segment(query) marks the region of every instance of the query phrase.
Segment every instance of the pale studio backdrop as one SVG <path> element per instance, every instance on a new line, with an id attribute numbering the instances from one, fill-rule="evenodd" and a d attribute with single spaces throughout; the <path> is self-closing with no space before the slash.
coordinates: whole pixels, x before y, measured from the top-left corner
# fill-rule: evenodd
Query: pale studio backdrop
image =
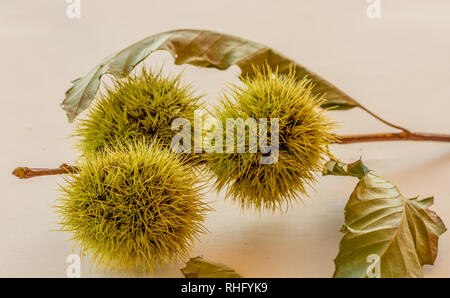
<path id="1" fill-rule="evenodd" d="M 61 177 L 45 177 L 22 181 L 9 174 L 16 166 L 55 167 L 63 162 L 74 163 L 78 154 L 72 147 L 74 143 L 69 137 L 72 129 L 59 105 L 71 80 L 83 75 L 104 57 L 150 35 L 171 29 L 184 28 L 209 29 L 240 36 L 269 45 L 318 73 L 370 108 L 388 119 L 417 131 L 449 133 L 450 33 L 450 1 L 382 0 L 381 19 L 369 19 L 366 14 L 367 0 L 217 1 L 138 1 L 81 0 L 81 19 L 69 19 L 66 14 L 66 0 L 0 0 L 0 98 L 1 102 L 0 191 L 0 277 L 66 277 L 66 257 L 73 252 L 69 234 L 58 231 L 57 217 L 52 207 L 58 195 L 57 184 L 62 182 Z M 345 203 L 356 182 L 353 178 L 324 177 L 315 187 L 305 205 L 294 206 L 286 215 L 265 214 L 258 216 L 242 213 L 230 202 L 224 200 L 224 194 L 210 191 L 206 197 L 218 211 L 209 215 L 206 225 L 210 232 L 197 242 L 191 255 L 198 255 L 227 264 L 246 277 L 330 277 L 334 270 L 333 258 L 337 255 Z M 436 196 L 434 208 L 446 223 L 450 225 L 450 148 L 449 144 L 389 142 L 334 146 L 332 151 L 346 161 L 352 161 L 362 156 L 370 168 L 394 182 L 406 196 Z M 198 69 L 190 66 L 174 67 L 168 53 L 157 53 L 145 61 L 150 65 L 159 65 L 164 61 L 166 70 L 184 71 L 185 80 L 194 84 L 200 93 L 205 93 L 207 102 L 214 103 L 226 81 L 236 82 L 237 68 L 222 72 L 212 69 Z M 349 133 L 378 132 L 390 130 L 359 110 L 332 114 L 343 124 L 339 131 Z M 424 268 L 427 277 L 450 277 L 450 232 L 441 236 L 436 266 Z M 91 268 L 86 259 L 82 264 L 82 277 L 112 275 Z M 157 272 L 157 276 L 180 277 L 179 265 Z"/>

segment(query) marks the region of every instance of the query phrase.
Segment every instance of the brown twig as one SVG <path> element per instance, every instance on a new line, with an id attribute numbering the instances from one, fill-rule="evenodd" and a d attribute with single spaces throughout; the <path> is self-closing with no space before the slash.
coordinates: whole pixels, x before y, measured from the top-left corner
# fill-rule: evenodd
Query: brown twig
<path id="1" fill-rule="evenodd" d="M 75 166 L 71 166 L 66 164 L 62 164 L 59 168 L 50 169 L 44 168 L 37 168 L 19 167 L 15 169 L 12 173 L 12 174 L 21 179 L 26 179 L 35 177 L 40 176 L 56 175 L 63 174 L 73 173 L 77 172 L 78 168 Z"/>
<path id="2" fill-rule="evenodd" d="M 385 133 L 373 134 L 351 135 L 342 135 L 337 137 L 341 140 L 340 144 L 346 144 L 366 142 L 391 141 L 425 141 L 446 142 L 450 142 L 450 135 L 446 134 L 420 133 L 414 132 L 404 131 L 400 133 Z"/>
<path id="3" fill-rule="evenodd" d="M 450 135 L 444 134 L 421 133 L 417 133 L 406 131 L 399 133 L 384 133 L 374 134 L 352 135 L 338 135 L 339 140 L 338 144 L 346 144 L 366 142 L 391 141 L 425 141 L 446 142 L 450 142 Z M 76 173 L 79 169 L 75 166 L 71 166 L 63 163 L 59 168 L 50 169 L 44 168 L 38 168 L 18 167 L 11 173 L 21 179 L 26 179 L 41 176 L 55 175 L 72 173 Z"/>

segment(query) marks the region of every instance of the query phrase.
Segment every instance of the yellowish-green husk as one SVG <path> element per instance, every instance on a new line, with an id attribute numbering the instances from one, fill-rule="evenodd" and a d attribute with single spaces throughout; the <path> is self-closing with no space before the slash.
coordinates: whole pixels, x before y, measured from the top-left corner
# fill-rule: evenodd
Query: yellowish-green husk
<path id="1" fill-rule="evenodd" d="M 141 141 L 135 141 L 128 144 L 109 147 L 100 153 L 95 152 L 87 153 L 78 164 L 78 172 L 67 177 L 66 184 L 61 186 L 62 196 L 58 202 L 57 210 L 61 219 L 62 230 L 72 233 L 73 238 L 80 247 L 82 253 L 90 253 L 97 266 L 112 270 L 150 272 L 157 266 L 163 266 L 181 259 L 186 259 L 193 242 L 205 229 L 202 224 L 205 218 L 205 214 L 210 208 L 202 200 L 202 183 L 195 172 L 167 149 L 162 149 L 158 143 L 147 144 Z"/>
<path id="2" fill-rule="evenodd" d="M 313 83 L 306 78 L 298 82 L 293 69 L 287 76 L 268 69 L 255 69 L 255 76 L 243 78 L 244 87 L 232 86 L 221 101 L 221 105 L 215 109 L 215 116 L 225 128 L 227 118 L 257 119 L 262 118 L 279 118 L 279 157 L 277 162 L 273 164 L 261 164 L 262 153 L 248 153 L 248 134 L 245 153 L 217 153 L 209 154 L 207 158 L 209 168 L 217 178 L 215 185 L 218 190 L 226 188 L 228 197 L 237 202 L 245 210 L 268 211 L 284 210 L 294 201 L 306 195 L 308 185 L 312 184 L 316 178 L 316 173 L 321 171 L 324 163 L 328 145 L 336 141 L 332 133 L 335 123 L 326 116 L 326 110 L 320 107 L 324 102 L 323 98 L 313 93 Z M 270 134 L 268 134 L 268 144 L 270 144 Z M 226 144 L 225 134 L 223 144 Z"/>

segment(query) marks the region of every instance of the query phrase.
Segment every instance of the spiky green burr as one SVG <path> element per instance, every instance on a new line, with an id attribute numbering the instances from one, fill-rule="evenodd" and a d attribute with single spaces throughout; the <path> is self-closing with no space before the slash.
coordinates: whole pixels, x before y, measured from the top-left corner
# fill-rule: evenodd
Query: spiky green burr
<path id="1" fill-rule="evenodd" d="M 215 185 L 218 190 L 227 188 L 227 195 L 233 200 L 238 202 L 243 209 L 260 211 L 267 210 L 284 210 L 293 202 L 305 196 L 307 191 L 307 186 L 313 183 L 316 179 L 316 173 L 321 171 L 324 163 L 328 145 L 336 141 L 332 133 L 335 123 L 326 116 L 326 111 L 320 107 L 324 101 L 320 96 L 312 93 L 313 83 L 306 78 L 299 81 L 293 70 L 287 74 L 280 74 L 267 68 L 262 70 L 256 69 L 255 76 L 243 78 L 244 87 L 232 86 L 222 100 L 222 105 L 215 110 L 215 116 L 222 125 L 226 128 L 226 119 L 241 118 L 245 119 L 274 118 L 279 118 L 279 154 L 278 161 L 272 164 L 261 164 L 262 152 L 250 153 L 247 139 L 245 153 L 213 153 L 208 155 L 208 167 L 217 177 Z M 267 136 L 267 144 L 270 144 L 270 132 Z M 224 136 L 224 145 L 226 141 Z"/>
<path id="2" fill-rule="evenodd" d="M 61 219 L 62 230 L 70 232 L 82 251 L 91 254 L 94 262 L 99 266 L 111 270 L 151 272 L 155 266 L 163 266 L 174 262 L 179 259 L 186 259 L 193 242 L 205 230 L 202 224 L 209 209 L 208 205 L 202 202 L 202 182 L 191 168 L 175 157 L 171 151 L 162 148 L 157 144 L 146 144 L 140 141 L 106 148 L 100 155 L 95 152 L 87 153 L 78 166 L 78 173 L 69 175 L 65 185 L 61 186 L 62 196 L 58 202 L 57 210 Z"/>
<path id="3" fill-rule="evenodd" d="M 123 79 L 114 81 L 113 86 L 107 88 L 90 108 L 85 118 L 80 121 L 74 134 L 79 141 L 77 146 L 83 154 L 98 152 L 107 147 L 118 143 L 126 143 L 132 140 L 145 138 L 149 142 L 156 138 L 163 147 L 170 148 L 173 136 L 179 132 L 171 129 L 172 121 L 178 118 L 183 118 L 188 120 L 193 128 L 194 111 L 201 108 L 200 97 L 194 95 L 193 88 L 189 85 L 183 84 L 179 75 L 174 77 L 162 74 L 162 69 L 155 71 L 144 68 L 141 73 L 131 75 Z M 201 160 L 202 154 L 186 153 L 183 159 L 192 162 Z M 191 148 L 194 148 L 192 139 Z"/>

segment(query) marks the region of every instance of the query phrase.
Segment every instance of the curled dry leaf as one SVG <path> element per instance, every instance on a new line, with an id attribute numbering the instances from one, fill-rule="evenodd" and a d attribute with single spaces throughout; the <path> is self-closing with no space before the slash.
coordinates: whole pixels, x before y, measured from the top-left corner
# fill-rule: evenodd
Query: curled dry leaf
<path id="1" fill-rule="evenodd" d="M 395 186 L 385 179 L 378 176 L 371 172 L 365 174 L 360 176 L 360 180 L 345 207 L 345 222 L 342 228 L 344 235 L 340 243 L 339 252 L 335 260 L 336 267 L 334 277 L 423 277 L 422 268 L 425 264 L 434 264 L 438 250 L 438 237 L 447 230 L 445 225 L 435 212 L 428 209 L 433 203 L 433 197 L 420 200 L 416 198 L 409 199 L 404 197 Z M 332 161 L 327 164 L 326 173 L 332 175 L 347 176 L 352 169 L 356 173 L 364 173 L 361 169 L 365 168 L 361 161 L 348 166 Z"/>
<path id="2" fill-rule="evenodd" d="M 81 112 L 87 108 L 94 98 L 99 88 L 101 77 L 105 74 L 110 74 L 117 78 L 121 78 L 128 75 L 135 67 L 154 51 L 163 50 L 167 51 L 174 57 L 176 65 L 188 64 L 200 67 L 213 67 L 223 71 L 233 65 L 237 65 L 241 70 L 241 76 L 251 75 L 255 66 L 259 67 L 267 64 L 273 68 L 278 67 L 279 73 L 287 73 L 291 64 L 295 66 L 296 74 L 300 79 L 307 75 L 315 83 L 314 92 L 322 94 L 326 93 L 324 106 L 339 109 L 349 109 L 360 105 L 353 99 L 333 85 L 307 69 L 279 53 L 264 45 L 237 37 L 212 31 L 183 29 L 164 32 L 151 36 L 140 41 L 115 54 L 105 58 L 86 75 L 73 81 L 73 85 L 66 93 L 66 97 L 61 105 L 66 112 L 71 123 Z"/>
<path id="3" fill-rule="evenodd" d="M 335 161 L 331 161 L 327 162 L 324 168 L 323 175 L 325 176 L 329 175 L 344 176 L 351 176 L 356 177 L 360 179 L 369 173 L 369 169 L 363 164 L 362 159 L 352 163 L 346 164 Z"/>
<path id="4" fill-rule="evenodd" d="M 201 257 L 191 258 L 186 264 L 186 267 L 181 269 L 181 271 L 186 278 L 241 278 L 241 276 L 232 269 L 225 265 L 220 263 L 218 263 L 204 259 Z"/>

